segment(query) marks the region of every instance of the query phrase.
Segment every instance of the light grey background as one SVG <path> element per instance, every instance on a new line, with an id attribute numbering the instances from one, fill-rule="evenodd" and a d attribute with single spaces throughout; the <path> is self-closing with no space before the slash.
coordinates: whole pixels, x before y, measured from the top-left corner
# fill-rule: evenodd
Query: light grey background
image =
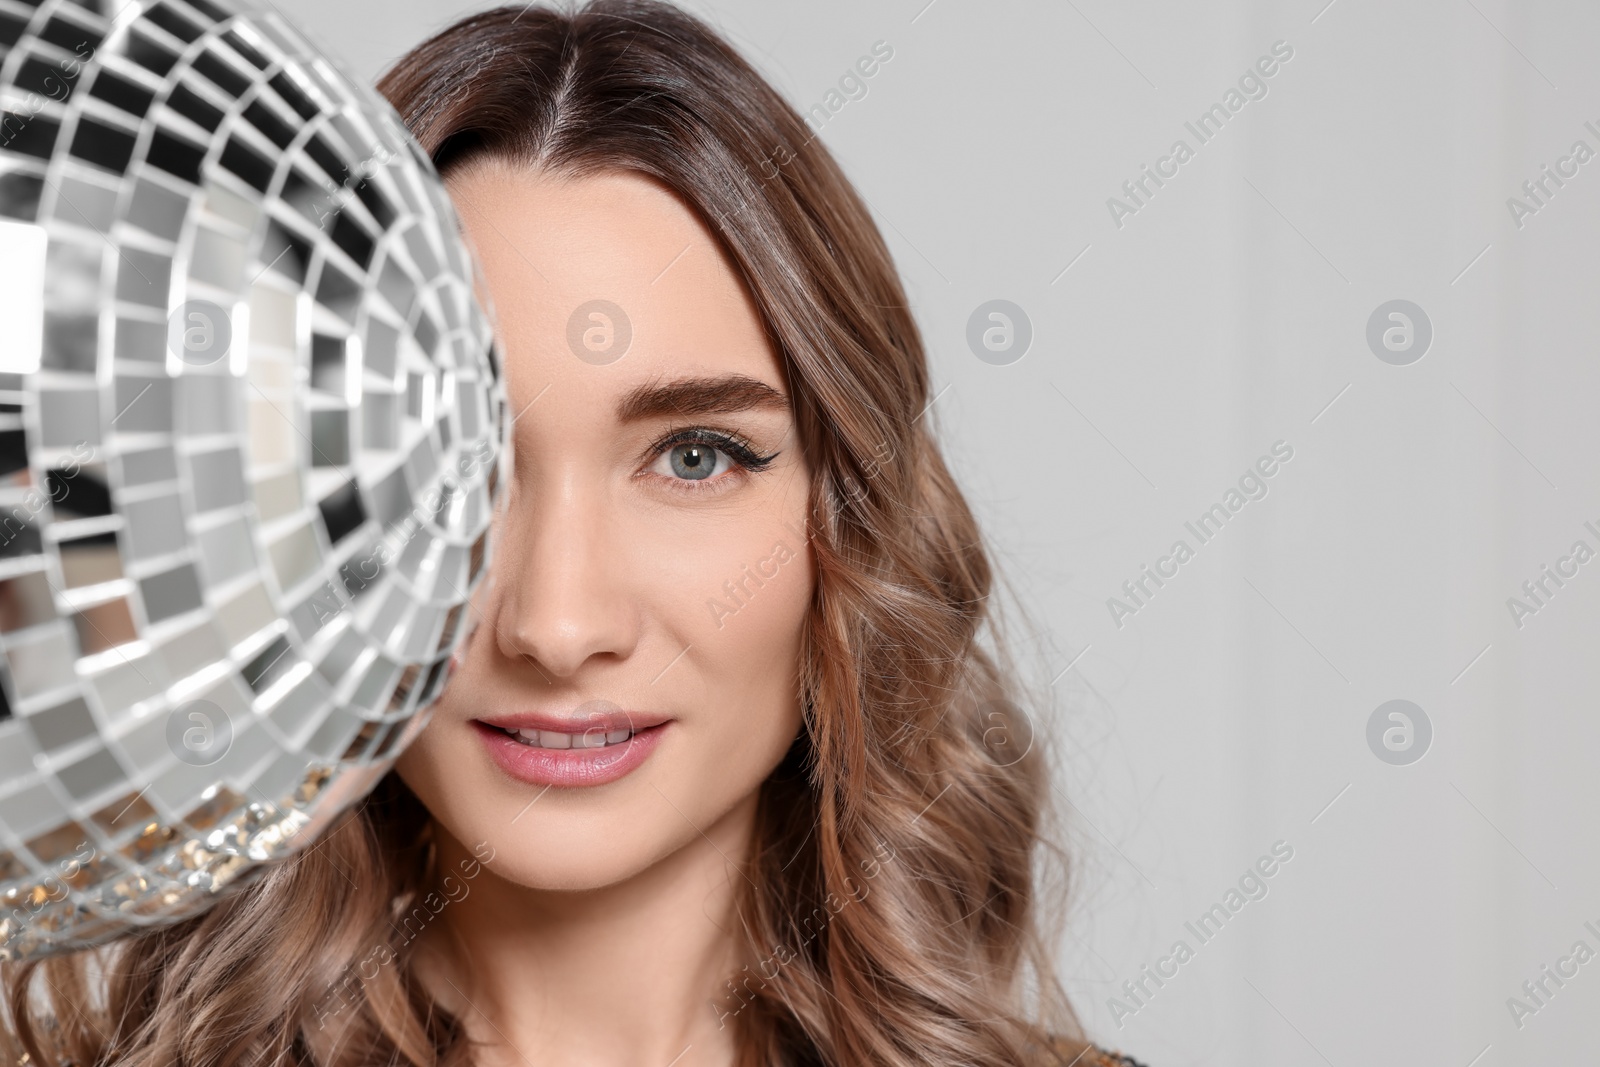
<path id="1" fill-rule="evenodd" d="M 1590 161 L 1519 228 L 1506 202 L 1580 138 L 1598 152 L 1600 8 L 1570 0 L 1389 0 L 1049 2 L 697 0 L 689 6 L 721 27 L 798 107 L 811 107 L 880 39 L 895 55 L 821 132 L 875 212 L 898 261 L 929 343 L 948 453 L 1026 607 L 1047 631 L 1032 654 L 1059 707 L 1053 723 L 1081 870 L 1061 962 L 1092 1035 L 1161 1067 L 1208 1064 L 1493 1066 L 1586 1061 L 1600 1042 L 1600 959 L 1588 963 L 1519 1028 L 1506 1001 L 1581 940 L 1600 951 L 1600 871 L 1593 832 L 1600 791 L 1600 560 L 1589 562 L 1518 628 L 1506 601 L 1600 523 L 1600 361 L 1596 358 L 1600 160 Z M 367 80 L 427 34 L 479 5 L 399 0 L 276 0 L 291 19 Z M 1294 447 L 1293 460 L 1120 629 L 1105 602 L 1175 542 L 1277 440 Z M 965 343 L 968 314 L 996 297 L 1024 307 L 1035 331 L 1030 351 L 1007 367 L 980 362 Z M 1433 322 L 1432 347 L 1408 367 L 1379 361 L 1365 342 L 1368 315 L 1391 299 L 1413 300 Z M 1380 761 L 1365 740 L 1372 710 L 1395 697 L 1416 702 L 1432 720 L 1431 750 L 1407 767 Z M 1184 130 L 1279 39 L 1294 55 L 1209 144 Z M 1208 945 L 1185 930 L 1279 839 L 1295 854 Z M 1181 137 L 1197 154 L 1119 229 L 1105 202 Z M 1107 1000 L 1182 937 L 1197 954 L 1120 1026 Z"/>

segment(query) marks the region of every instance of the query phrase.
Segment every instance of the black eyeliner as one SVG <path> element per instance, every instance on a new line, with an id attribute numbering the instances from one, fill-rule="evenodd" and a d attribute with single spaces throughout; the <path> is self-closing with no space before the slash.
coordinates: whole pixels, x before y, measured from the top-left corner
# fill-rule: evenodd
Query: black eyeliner
<path id="1" fill-rule="evenodd" d="M 722 450 L 744 467 L 753 472 L 760 472 L 782 453 L 776 451 L 764 456 L 759 454 L 752 444 L 738 435 L 702 427 L 686 427 L 671 431 L 651 445 L 650 454 L 656 455 L 679 444 L 707 444 Z"/>

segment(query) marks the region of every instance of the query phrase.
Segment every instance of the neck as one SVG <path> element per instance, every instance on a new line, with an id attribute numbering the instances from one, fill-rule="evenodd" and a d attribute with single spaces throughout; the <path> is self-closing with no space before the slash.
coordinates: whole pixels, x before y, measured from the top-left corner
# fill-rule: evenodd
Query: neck
<path id="1" fill-rule="evenodd" d="M 438 1002 L 461 1020 L 470 1039 L 481 1048 L 474 1067 L 665 1064 L 725 1067 L 736 1062 L 735 1030 L 719 1005 L 728 976 L 739 969 L 735 903 L 747 854 L 754 829 L 755 800 L 753 796 L 688 845 L 625 880 L 590 890 L 533 889 L 499 877 L 488 863 L 417 938 L 418 977 Z M 470 851 L 435 822 L 439 871 L 461 871 L 475 859 Z"/>

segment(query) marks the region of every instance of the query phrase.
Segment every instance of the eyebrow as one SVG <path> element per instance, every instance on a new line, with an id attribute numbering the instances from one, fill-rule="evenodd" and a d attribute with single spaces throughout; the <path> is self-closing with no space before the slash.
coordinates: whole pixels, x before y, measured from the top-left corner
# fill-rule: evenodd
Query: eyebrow
<path id="1" fill-rule="evenodd" d="M 726 414 L 762 408 L 789 410 L 789 399 L 784 393 L 759 380 L 738 374 L 684 378 L 664 383 L 641 385 L 628 392 L 617 405 L 618 422 L 628 423 L 666 416 L 684 416 Z"/>

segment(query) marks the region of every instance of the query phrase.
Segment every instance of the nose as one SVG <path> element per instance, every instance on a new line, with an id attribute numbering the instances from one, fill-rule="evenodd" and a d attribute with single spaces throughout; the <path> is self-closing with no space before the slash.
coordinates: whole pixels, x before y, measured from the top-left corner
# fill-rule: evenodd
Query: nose
<path id="1" fill-rule="evenodd" d="M 625 659 L 635 648 L 639 634 L 639 611 L 612 548 L 618 523 L 608 520 L 604 491 L 569 471 L 557 482 L 543 478 L 537 487 L 515 478 L 493 564 L 496 589 L 489 618 L 494 627 L 497 649 L 505 657 L 531 662 L 546 679 L 571 679 L 584 664 L 595 658 Z"/>

